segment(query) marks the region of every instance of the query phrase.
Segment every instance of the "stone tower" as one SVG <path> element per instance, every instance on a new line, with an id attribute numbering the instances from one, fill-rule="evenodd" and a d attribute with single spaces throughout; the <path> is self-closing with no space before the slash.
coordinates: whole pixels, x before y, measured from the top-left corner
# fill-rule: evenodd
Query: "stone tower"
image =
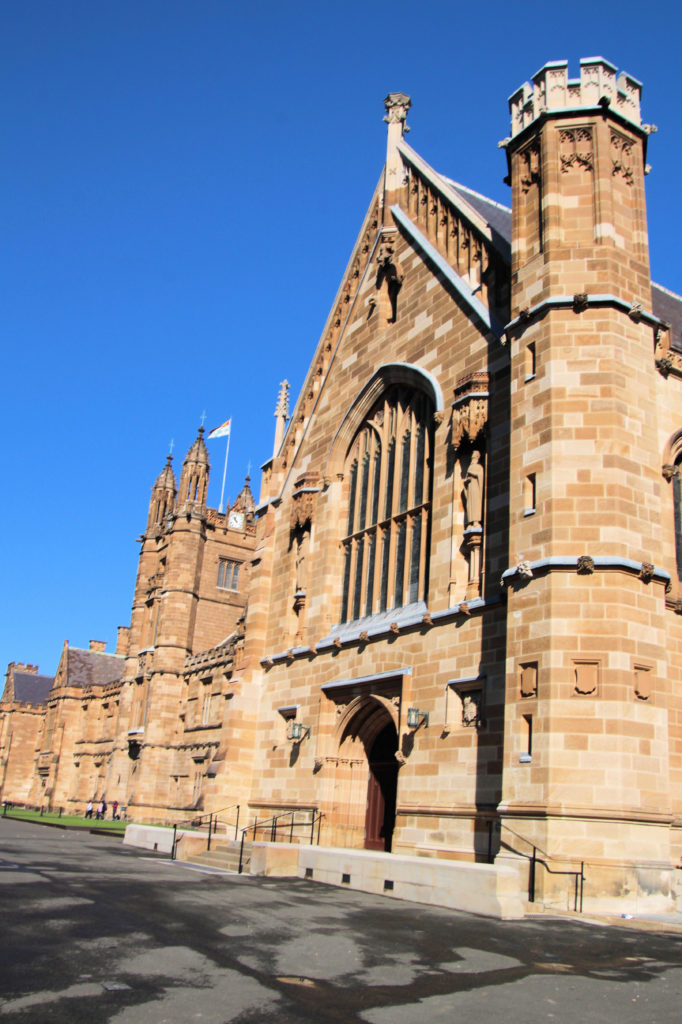
<path id="1" fill-rule="evenodd" d="M 511 97 L 512 135 L 505 141 L 512 189 L 512 319 L 506 330 L 511 359 L 509 565 L 504 577 L 508 594 L 503 826 L 516 827 L 545 853 L 577 862 L 589 855 L 604 871 L 591 872 L 591 884 L 607 896 L 633 880 L 610 875 L 607 864 L 621 858 L 623 847 L 654 864 L 668 860 L 666 824 L 670 819 L 667 767 L 667 712 L 654 696 L 666 677 L 663 617 L 667 574 L 653 565 L 661 482 L 653 358 L 656 318 L 652 316 L 644 187 L 647 136 L 652 129 L 640 122 L 640 83 L 600 58 L 581 61 L 580 79 L 569 79 L 566 61 L 549 63 Z"/>

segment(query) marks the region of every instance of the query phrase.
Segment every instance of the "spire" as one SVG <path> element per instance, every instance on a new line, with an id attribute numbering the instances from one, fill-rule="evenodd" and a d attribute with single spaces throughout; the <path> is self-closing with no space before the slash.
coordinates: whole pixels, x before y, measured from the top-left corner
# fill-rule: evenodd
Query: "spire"
<path id="1" fill-rule="evenodd" d="M 244 485 L 231 507 L 234 510 L 238 510 L 248 514 L 252 513 L 255 509 L 255 503 L 250 486 L 251 477 L 247 474 Z"/>
<path id="2" fill-rule="evenodd" d="M 179 499 L 182 504 L 189 502 L 204 507 L 206 500 L 210 465 L 207 451 L 203 436 L 204 430 L 203 424 L 199 428 L 197 437 L 185 457 L 180 482 Z"/>
<path id="3" fill-rule="evenodd" d="M 273 457 L 276 456 L 281 446 L 284 435 L 286 425 L 289 415 L 289 384 L 287 380 L 281 381 L 276 409 L 274 414 L 277 420 L 275 434 L 273 453 Z"/>
<path id="4" fill-rule="evenodd" d="M 402 183 L 402 177 L 400 173 L 402 169 L 402 161 L 397 148 L 405 133 L 409 131 L 406 121 L 407 114 L 411 106 L 411 98 L 404 93 L 396 92 L 388 95 L 384 100 L 386 112 L 384 120 L 388 125 L 387 142 L 386 173 L 386 190 L 391 192 L 397 189 Z"/>
<path id="5" fill-rule="evenodd" d="M 174 508 L 177 492 L 175 475 L 172 466 L 172 455 L 168 454 L 165 465 L 156 480 L 152 488 L 147 525 L 148 530 L 155 526 L 161 526 L 167 514 Z"/>

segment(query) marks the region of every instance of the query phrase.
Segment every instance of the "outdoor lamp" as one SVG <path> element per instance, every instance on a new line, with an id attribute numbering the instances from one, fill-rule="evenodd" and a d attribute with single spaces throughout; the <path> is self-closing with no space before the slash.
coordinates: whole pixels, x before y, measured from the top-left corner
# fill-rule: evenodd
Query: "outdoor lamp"
<path id="1" fill-rule="evenodd" d="M 428 728 L 429 720 L 429 712 L 423 712 L 416 708 L 409 708 L 407 714 L 407 726 L 411 729 L 417 729 L 421 723 L 422 720 Z"/>
<path id="2" fill-rule="evenodd" d="M 307 726 L 300 722 L 294 721 L 291 726 L 291 738 L 295 741 L 301 741 L 304 736 L 304 731 L 307 737 L 310 735 L 311 727 Z"/>

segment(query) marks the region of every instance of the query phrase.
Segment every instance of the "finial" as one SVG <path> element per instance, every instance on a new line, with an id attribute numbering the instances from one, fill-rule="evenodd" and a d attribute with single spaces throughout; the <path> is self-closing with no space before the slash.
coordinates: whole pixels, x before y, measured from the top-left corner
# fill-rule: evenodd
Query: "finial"
<path id="1" fill-rule="evenodd" d="M 281 417 L 288 418 L 289 414 L 289 390 L 290 386 L 286 379 L 280 383 L 280 389 L 276 409 L 274 415 L 277 417 Z"/>
<path id="2" fill-rule="evenodd" d="M 175 444 L 174 439 L 171 439 L 169 446 L 169 458 L 172 458 L 172 455 Z"/>
<path id="3" fill-rule="evenodd" d="M 384 100 L 386 111 L 384 121 L 388 124 L 386 166 L 386 189 L 389 193 L 397 190 L 403 183 L 405 171 L 398 147 L 409 127 L 405 124 L 408 111 L 411 106 L 411 98 L 404 93 L 396 92 L 388 95 Z"/>
<path id="4" fill-rule="evenodd" d="M 405 123 L 408 112 L 411 106 L 411 98 L 407 95 L 401 92 L 389 93 L 384 100 L 386 115 L 383 120 L 389 125 L 398 124 L 401 126 L 401 137 L 405 132 L 409 131 L 409 127 Z"/>
<path id="5" fill-rule="evenodd" d="M 287 380 L 283 380 L 280 385 L 280 389 L 275 413 L 276 421 L 275 437 L 273 451 L 273 456 L 277 455 L 284 436 L 286 422 L 289 415 L 289 384 Z"/>
<path id="6" fill-rule="evenodd" d="M 203 432 L 203 429 L 206 417 L 206 413 L 204 409 L 200 418 L 201 422 L 201 428 L 200 428 Z"/>

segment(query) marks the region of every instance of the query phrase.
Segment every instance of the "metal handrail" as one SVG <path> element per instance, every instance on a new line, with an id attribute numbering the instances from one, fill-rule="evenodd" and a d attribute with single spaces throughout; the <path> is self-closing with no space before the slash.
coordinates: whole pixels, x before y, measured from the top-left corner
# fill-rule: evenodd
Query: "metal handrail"
<path id="1" fill-rule="evenodd" d="M 232 826 L 232 822 L 218 817 L 228 811 L 236 810 L 236 819 L 234 823 L 235 833 L 234 838 L 237 839 L 239 828 L 240 804 L 235 804 L 222 809 L 179 821 L 173 824 L 173 837 L 171 853 L 171 859 L 176 860 L 177 846 L 181 839 L 177 837 L 177 830 L 184 825 L 189 825 L 200 829 L 206 822 L 208 826 L 207 850 L 211 850 L 211 840 L 215 835 L 219 824 Z"/>
<path id="2" fill-rule="evenodd" d="M 532 853 L 527 854 L 515 849 L 500 838 L 500 845 L 518 856 L 526 858 L 529 863 L 528 899 L 531 903 L 535 902 L 536 882 L 536 870 L 538 863 L 550 874 L 574 877 L 574 912 L 582 913 L 583 909 L 584 886 L 585 878 L 584 868 L 585 862 L 580 861 L 580 871 L 558 870 L 550 867 L 546 860 L 556 860 L 544 850 L 540 849 L 529 840 L 517 833 L 504 823 L 500 822 L 500 831 L 504 828 L 517 838 L 531 847 Z M 538 857 L 538 849 L 541 855 Z"/>
<path id="3" fill-rule="evenodd" d="M 257 830 L 268 830 L 270 835 L 270 842 L 277 842 L 279 832 L 284 831 L 289 833 L 289 842 L 293 843 L 294 829 L 310 828 L 310 844 L 315 845 L 315 827 L 317 826 L 317 846 L 320 841 L 320 831 L 323 814 L 314 809 L 310 821 L 296 821 L 294 816 L 301 811 L 293 809 L 268 819 L 256 820 L 241 830 L 240 855 L 238 873 L 242 873 L 243 869 L 244 846 L 249 832 L 253 831 L 252 842 L 255 842 Z M 290 822 L 281 824 L 281 820 L 290 816 Z"/>

